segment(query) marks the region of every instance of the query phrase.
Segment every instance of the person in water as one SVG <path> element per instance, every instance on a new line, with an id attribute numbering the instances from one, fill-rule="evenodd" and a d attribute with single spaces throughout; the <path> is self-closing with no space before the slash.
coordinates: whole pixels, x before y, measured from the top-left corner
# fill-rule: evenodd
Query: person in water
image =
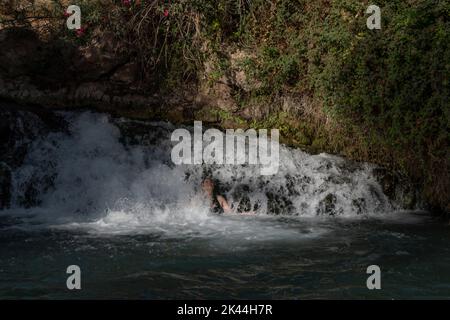
<path id="1" fill-rule="evenodd" d="M 207 178 L 202 181 L 201 186 L 203 191 L 208 198 L 211 202 L 210 207 L 213 212 L 218 214 L 223 213 L 227 214 L 232 212 L 231 206 L 228 203 L 224 196 L 218 194 L 214 183 L 212 179 L 208 178 Z"/>
<path id="2" fill-rule="evenodd" d="M 217 193 L 217 189 L 215 185 L 213 180 L 209 178 L 205 178 L 201 184 L 202 189 L 204 193 L 210 201 L 210 208 L 212 212 L 219 214 L 229 214 L 233 213 L 232 207 L 228 202 L 225 197 Z M 249 211 L 245 212 L 239 212 L 240 215 L 253 215 L 256 213 L 253 211 Z"/>

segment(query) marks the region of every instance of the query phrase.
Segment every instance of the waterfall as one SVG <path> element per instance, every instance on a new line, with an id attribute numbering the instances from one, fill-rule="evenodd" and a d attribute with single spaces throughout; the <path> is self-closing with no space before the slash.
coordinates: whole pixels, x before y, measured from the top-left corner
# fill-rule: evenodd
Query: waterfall
<path id="1" fill-rule="evenodd" d="M 176 128 L 168 123 L 135 121 L 124 119 L 112 119 L 104 114 L 85 113 L 62 113 L 69 125 L 67 132 L 52 132 L 33 141 L 23 162 L 12 174 L 12 203 L 10 211 L 32 206 L 33 212 L 52 219 L 61 219 L 65 221 L 100 221 L 104 223 L 116 218 L 122 223 L 134 223 L 138 225 L 159 222 L 208 219 L 208 204 L 202 199 L 199 186 L 205 174 L 214 178 L 220 191 L 238 212 L 251 210 L 258 215 L 278 215 L 312 217 L 351 217 L 381 215 L 393 210 L 393 206 L 372 174 L 373 165 L 351 162 L 342 158 L 326 154 L 311 155 L 296 149 L 280 145 L 280 166 L 277 174 L 269 176 L 260 175 L 258 165 L 173 165 L 170 155 L 173 144 L 170 140 L 170 135 Z"/>

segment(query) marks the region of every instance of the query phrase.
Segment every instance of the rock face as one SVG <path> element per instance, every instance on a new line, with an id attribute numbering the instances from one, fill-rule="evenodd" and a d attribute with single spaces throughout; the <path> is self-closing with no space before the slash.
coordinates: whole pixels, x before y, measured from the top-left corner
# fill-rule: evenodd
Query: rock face
<path id="1" fill-rule="evenodd" d="M 118 68 L 116 72 L 112 75 L 111 80 L 119 82 L 125 84 L 130 85 L 136 82 L 137 81 L 138 67 L 137 63 L 133 62 L 130 62 Z"/>
<path id="2" fill-rule="evenodd" d="M 421 198 L 418 192 L 416 187 L 414 187 L 408 179 L 395 174 L 383 168 L 377 168 L 373 170 L 374 176 L 380 184 L 382 188 L 384 193 L 395 203 L 401 208 L 406 209 L 413 209 L 419 206 L 424 206 L 424 202 Z"/>
<path id="3" fill-rule="evenodd" d="M 196 103 L 202 105 L 208 105 L 208 107 L 214 107 L 230 114 L 239 113 L 240 116 L 246 119 L 262 119 L 265 114 L 260 106 L 252 105 L 246 106 L 242 111 L 239 102 L 239 93 L 247 94 L 260 88 L 262 84 L 258 81 L 247 74 L 244 66 L 246 61 L 254 55 L 242 50 L 238 50 L 230 53 L 224 53 L 224 57 L 218 57 L 214 55 L 204 63 L 204 70 L 198 92 L 195 99 Z M 229 68 L 225 70 L 220 64 L 229 64 Z"/>
<path id="4" fill-rule="evenodd" d="M 223 73 L 223 70 L 218 69 L 216 59 L 211 59 L 210 61 L 206 61 L 204 65 L 204 74 L 202 78 L 202 83 L 200 86 L 199 91 L 195 99 L 197 104 L 212 106 L 227 112 L 234 112 L 238 109 L 238 105 L 233 95 L 232 82 L 228 74 Z"/>
<path id="5" fill-rule="evenodd" d="M 9 208 L 11 200 L 11 194 L 12 172 L 23 163 L 29 147 L 31 143 L 39 137 L 47 134 L 53 131 L 62 131 L 66 129 L 66 125 L 64 121 L 53 113 L 41 109 L 27 108 L 20 107 L 9 102 L 0 102 L 0 209 Z M 24 202 L 29 201 L 24 198 Z"/>
<path id="6" fill-rule="evenodd" d="M 77 70 L 79 79 L 86 81 L 93 81 L 105 76 L 114 75 L 117 69 L 126 63 L 126 59 L 117 54 L 116 55 L 116 50 L 120 50 L 118 41 L 116 41 L 113 33 L 108 31 L 102 32 L 97 28 L 93 33 L 92 37 L 89 43 L 77 48 L 76 56 L 73 61 L 75 70 Z"/>
<path id="7" fill-rule="evenodd" d="M 10 204 L 11 196 L 11 171 L 7 164 L 3 162 L 0 162 L 0 210 L 3 209 L 8 208 Z"/>
<path id="8" fill-rule="evenodd" d="M 33 53 L 39 52 L 41 43 L 35 33 L 22 29 L 11 29 L 9 30 L 2 30 L 0 33 L 0 41 L 2 49 L 0 52 L 0 67 L 1 73 L 5 76 L 15 77 L 22 76 L 26 76 L 30 63 L 33 59 Z"/>
<path id="9" fill-rule="evenodd" d="M 106 32 L 95 31 L 91 41 L 84 46 L 74 47 L 69 44 L 56 41 L 47 43 L 40 40 L 38 36 L 32 31 L 24 29 L 2 29 L 0 35 L 0 98 L 11 100 L 25 105 L 30 104 L 38 105 L 46 108 L 69 109 L 85 107 L 115 114 L 137 118 L 158 118 L 160 111 L 161 100 L 154 93 L 139 89 L 138 76 L 138 65 L 117 53 L 120 49 L 114 40 L 114 36 Z"/>
<path id="10" fill-rule="evenodd" d="M 249 52 L 242 50 L 237 50 L 231 53 L 230 56 L 231 78 L 234 85 L 246 92 L 250 92 L 258 89 L 262 86 L 261 82 L 249 76 L 246 71 L 244 66 L 247 61 L 252 58 L 255 58 L 255 55 Z"/>

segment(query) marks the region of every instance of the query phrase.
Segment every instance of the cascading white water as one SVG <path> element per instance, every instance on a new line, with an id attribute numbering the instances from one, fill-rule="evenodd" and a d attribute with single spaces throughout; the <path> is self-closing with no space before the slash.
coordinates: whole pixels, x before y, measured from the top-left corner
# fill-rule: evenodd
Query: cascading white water
<path id="1" fill-rule="evenodd" d="M 33 142 L 22 166 L 13 173 L 12 211 L 19 209 L 30 194 L 34 195 L 36 202 L 32 211 L 42 219 L 80 225 L 84 224 L 92 227 L 115 230 L 118 225 L 136 230 L 148 227 L 163 229 L 172 224 L 186 231 L 185 224 L 208 225 L 227 230 L 227 224 L 208 214 L 208 204 L 203 200 L 198 187 L 205 173 L 216 179 L 222 191 L 235 208 L 254 211 L 260 216 L 279 214 L 288 216 L 319 217 L 337 216 L 348 217 L 379 215 L 394 210 L 372 173 L 373 166 L 366 164 L 358 164 L 328 154 L 310 155 L 302 151 L 280 146 L 280 165 L 278 173 L 272 176 L 262 176 L 258 166 L 174 165 L 170 158 L 171 144 L 170 136 L 175 127 L 166 123 L 147 123 L 121 119 L 115 121 L 104 115 L 89 113 L 63 115 L 70 124 L 68 133 L 51 133 L 46 137 Z M 229 225 L 230 230 L 235 228 L 235 223 Z M 275 230 L 267 230 L 268 235 Z"/>

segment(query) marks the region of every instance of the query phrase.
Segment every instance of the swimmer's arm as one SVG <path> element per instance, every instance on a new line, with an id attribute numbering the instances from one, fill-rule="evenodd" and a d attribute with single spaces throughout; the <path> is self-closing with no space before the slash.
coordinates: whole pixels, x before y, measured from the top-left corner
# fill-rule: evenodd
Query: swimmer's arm
<path id="1" fill-rule="evenodd" d="M 226 200 L 223 196 L 218 195 L 217 198 L 218 201 L 222 208 L 223 208 L 225 214 L 226 213 L 231 213 L 231 211 L 232 211 L 230 206 Z"/>
<path id="2" fill-rule="evenodd" d="M 226 199 L 222 196 L 218 195 L 217 198 L 217 199 L 219 203 L 223 209 L 225 214 L 230 213 L 232 213 L 232 209 L 230 205 L 228 203 Z M 246 212 L 241 212 L 238 214 L 243 215 L 253 215 L 257 214 L 253 211 L 248 211 Z"/>

